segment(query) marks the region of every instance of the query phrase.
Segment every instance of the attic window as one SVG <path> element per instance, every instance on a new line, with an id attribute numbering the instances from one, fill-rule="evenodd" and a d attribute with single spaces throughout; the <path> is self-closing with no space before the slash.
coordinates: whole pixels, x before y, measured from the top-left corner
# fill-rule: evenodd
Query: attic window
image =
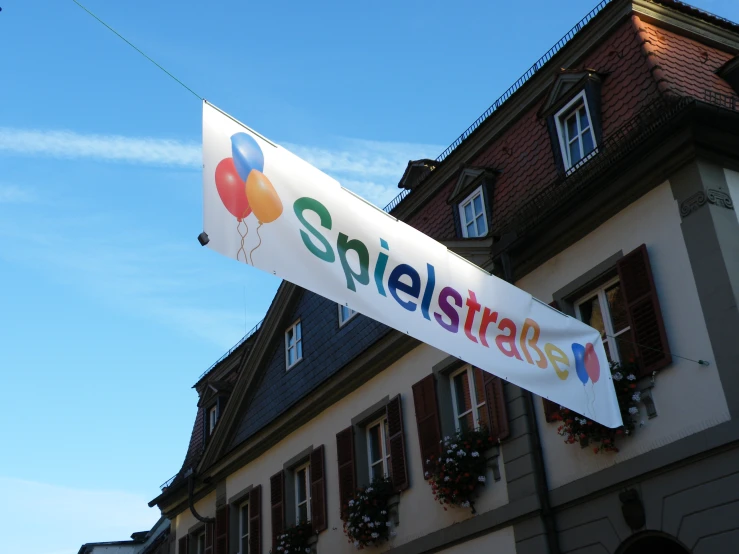
<path id="1" fill-rule="evenodd" d="M 482 187 L 477 187 L 469 196 L 459 203 L 460 220 L 463 237 L 468 238 L 482 237 L 486 235 L 488 231 L 487 220 L 487 215 L 485 210 Z"/>
<path id="2" fill-rule="evenodd" d="M 302 359 L 302 334 L 301 321 L 299 320 L 287 329 L 285 333 L 286 365 L 286 369 L 290 369 Z"/>
<path id="3" fill-rule="evenodd" d="M 583 90 L 555 115 L 558 136 L 565 168 L 569 172 L 588 160 L 596 151 L 597 147 L 590 110 L 585 93 Z"/>
<path id="4" fill-rule="evenodd" d="M 208 412 L 208 433 L 210 436 L 213 432 L 217 422 L 218 418 L 218 404 L 210 408 Z"/>

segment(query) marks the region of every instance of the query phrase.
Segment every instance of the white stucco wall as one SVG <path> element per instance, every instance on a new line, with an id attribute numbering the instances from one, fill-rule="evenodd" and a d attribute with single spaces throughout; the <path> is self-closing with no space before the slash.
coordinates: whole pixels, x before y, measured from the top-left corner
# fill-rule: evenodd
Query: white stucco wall
<path id="1" fill-rule="evenodd" d="M 494 532 L 456 545 L 450 548 L 439 551 L 439 554 L 469 554 L 478 553 L 515 554 L 516 550 L 515 545 L 515 539 L 513 527 L 508 527 Z"/>
<path id="2" fill-rule="evenodd" d="M 626 254 L 644 243 L 648 248 L 651 265 L 665 323 L 668 340 L 673 354 L 695 359 L 707 360 L 712 364 L 708 367 L 674 357 L 673 364 L 658 374 L 653 392 L 658 416 L 648 420 L 643 406 L 638 418 L 646 424 L 637 430 L 633 438 L 625 438 L 618 443 L 621 452 L 594 454 L 591 449 L 565 444 L 556 431 L 557 423 L 545 423 L 540 402 L 536 402 L 550 487 L 555 488 L 600 470 L 728 420 L 730 416 L 715 363 L 681 229 L 677 203 L 673 198 L 669 183 L 663 183 L 603 224 L 594 231 L 532 272 L 515 284 L 544 301 L 550 301 L 554 293 L 620 250 Z"/>
<path id="3" fill-rule="evenodd" d="M 412 385 L 430 373 L 433 366 L 448 355 L 423 344 L 364 385 L 325 411 L 275 446 L 267 453 L 227 478 L 227 494 L 230 499 L 250 485 L 262 485 L 263 496 L 262 513 L 263 553 L 268 552 L 271 547 L 271 519 L 269 507 L 269 478 L 283 467 L 285 462 L 310 446 L 325 445 L 328 513 L 328 529 L 320 534 L 317 547 L 319 552 L 335 554 L 356 552 L 343 533 L 340 515 L 336 442 L 335 435 L 350 425 L 352 419 L 387 396 L 402 394 L 402 401 L 410 488 L 400 495 L 398 536 L 376 550 L 380 552 L 408 542 L 455 523 L 473 517 L 469 510 L 459 509 L 444 510 L 433 498 L 430 487 L 423 478 L 412 393 Z M 479 514 L 508 503 L 502 456 L 500 464 L 502 479 L 494 483 L 492 471 L 488 470 L 488 482 L 476 504 Z M 489 545 L 505 553 L 510 537 L 504 533 L 488 536 Z M 205 514 L 212 515 L 215 500 L 212 495 L 195 506 Z M 191 517 L 181 516 L 178 520 L 178 538 L 194 521 Z"/>

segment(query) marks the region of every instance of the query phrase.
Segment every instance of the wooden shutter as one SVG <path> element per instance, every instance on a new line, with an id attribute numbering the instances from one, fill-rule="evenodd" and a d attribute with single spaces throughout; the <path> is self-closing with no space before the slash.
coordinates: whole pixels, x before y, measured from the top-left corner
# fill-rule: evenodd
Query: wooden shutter
<path id="1" fill-rule="evenodd" d="M 216 509 L 215 534 L 214 554 L 229 554 L 229 506 L 226 504 Z"/>
<path id="2" fill-rule="evenodd" d="M 270 478 L 271 513 L 272 525 L 272 547 L 275 552 L 278 544 L 277 537 L 284 533 L 285 521 L 284 482 L 285 475 L 284 469 Z"/>
<path id="3" fill-rule="evenodd" d="M 485 394 L 486 404 L 488 411 L 490 426 L 490 435 L 494 441 L 501 441 L 507 438 L 510 434 L 506 401 L 504 393 L 504 383 L 500 378 L 488 372 L 483 371 L 483 379 Z"/>
<path id="4" fill-rule="evenodd" d="M 553 417 L 559 410 L 559 404 L 551 401 L 545 398 L 542 398 L 543 409 L 546 422 L 553 422 L 557 420 Z"/>
<path id="5" fill-rule="evenodd" d="M 391 476 L 395 490 L 399 492 L 409 488 L 409 481 L 406 460 L 402 406 L 400 395 L 396 395 L 386 406 L 386 415 L 388 424 L 390 459 L 390 466 Z"/>
<path id="6" fill-rule="evenodd" d="M 441 452 L 441 430 L 438 407 L 435 376 L 432 374 L 413 385 L 414 404 L 423 469 L 425 474 L 429 470 L 427 462 L 432 455 L 438 457 Z"/>
<path id="7" fill-rule="evenodd" d="M 648 375 L 669 365 L 672 360 L 652 273 L 646 245 L 642 245 L 619 260 L 617 266 L 623 297 L 625 301 L 633 341 L 641 376 Z"/>
<path id="8" fill-rule="evenodd" d="M 178 554 L 189 554 L 188 549 L 189 551 L 189 535 L 187 535 L 179 539 L 178 550 Z"/>
<path id="9" fill-rule="evenodd" d="M 353 498 L 356 487 L 356 472 L 354 442 L 354 432 L 351 426 L 336 435 L 337 447 L 337 455 L 339 478 L 339 489 L 342 518 L 348 507 L 348 502 Z"/>
<path id="10" fill-rule="evenodd" d="M 262 549 L 261 532 L 261 484 L 251 490 L 249 494 L 249 552 L 255 554 L 261 554 Z"/>
<path id="11" fill-rule="evenodd" d="M 214 523 L 206 523 L 205 528 L 205 547 L 204 554 L 213 554 L 214 532 Z"/>
<path id="12" fill-rule="evenodd" d="M 316 534 L 327 529 L 326 483 L 325 478 L 325 450 L 323 444 L 312 451 L 310 457 L 311 501 L 311 513 L 313 529 Z"/>

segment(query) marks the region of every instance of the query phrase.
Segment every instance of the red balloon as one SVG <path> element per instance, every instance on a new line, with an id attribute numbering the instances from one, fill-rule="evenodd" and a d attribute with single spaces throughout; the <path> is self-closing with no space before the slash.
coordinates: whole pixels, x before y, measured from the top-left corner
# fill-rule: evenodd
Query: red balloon
<path id="1" fill-rule="evenodd" d="M 252 211 L 247 198 L 245 188 L 245 183 L 240 177 L 235 167 L 233 158 L 224 158 L 218 165 L 215 172 L 215 180 L 217 189 L 221 200 L 228 211 L 240 221 L 249 215 Z"/>
<path id="2" fill-rule="evenodd" d="M 584 362 L 587 373 L 594 384 L 599 380 L 600 372 L 600 364 L 592 343 L 587 343 L 585 349 Z"/>

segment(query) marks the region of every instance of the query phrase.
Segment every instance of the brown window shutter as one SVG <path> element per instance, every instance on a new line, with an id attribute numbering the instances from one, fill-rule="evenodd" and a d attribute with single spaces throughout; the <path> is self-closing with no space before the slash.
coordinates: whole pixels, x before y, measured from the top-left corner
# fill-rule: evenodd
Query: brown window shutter
<path id="1" fill-rule="evenodd" d="M 216 509 L 215 535 L 214 554 L 229 554 L 228 548 L 229 546 L 229 508 L 228 503 Z"/>
<path id="2" fill-rule="evenodd" d="M 504 383 L 500 378 L 486 371 L 483 371 L 483 379 L 485 394 L 486 404 L 488 411 L 490 426 L 490 435 L 494 441 L 501 441 L 507 438 L 510 434 L 506 401 L 504 393 Z"/>
<path id="3" fill-rule="evenodd" d="M 545 417 L 546 422 L 553 422 L 557 420 L 553 417 L 559 410 L 559 404 L 551 401 L 545 398 L 542 398 L 543 409 Z"/>
<path id="4" fill-rule="evenodd" d="M 180 538 L 178 542 L 178 554 L 189 554 L 188 549 L 189 551 L 189 535 Z"/>
<path id="5" fill-rule="evenodd" d="M 631 327 L 631 334 L 640 370 L 640 376 L 648 375 L 669 365 L 672 360 L 650 264 L 646 245 L 642 245 L 619 260 L 617 266 L 622 292 L 626 304 L 629 323 Z"/>
<path id="6" fill-rule="evenodd" d="M 441 452 L 441 430 L 438 407 L 435 376 L 431 374 L 413 385 L 414 404 L 423 469 L 425 474 L 428 470 L 427 460 L 432 456 L 438 457 Z"/>
<path id="7" fill-rule="evenodd" d="M 204 554 L 213 554 L 214 532 L 214 523 L 206 523 L 205 530 L 205 549 Z"/>
<path id="8" fill-rule="evenodd" d="M 285 525 L 284 481 L 285 477 L 284 470 L 274 475 L 270 479 L 271 510 L 272 526 L 272 547 L 275 552 L 278 544 L 278 536 L 283 534 Z"/>
<path id="9" fill-rule="evenodd" d="M 310 457 L 311 500 L 311 512 L 313 529 L 316 534 L 328 528 L 327 527 L 326 484 L 325 483 L 325 450 L 323 444 L 312 450 Z"/>
<path id="10" fill-rule="evenodd" d="M 348 502 L 353 498 L 356 487 L 356 474 L 354 440 L 354 432 L 352 427 L 348 427 L 336 435 L 337 447 L 337 455 L 339 478 L 339 491 L 342 517 L 348 507 Z"/>
<path id="11" fill-rule="evenodd" d="M 390 466 L 391 476 L 395 490 L 399 492 L 409 488 L 409 480 L 407 470 L 402 407 L 400 394 L 390 400 L 386 407 L 386 415 L 388 423 L 390 459 Z"/>
<path id="12" fill-rule="evenodd" d="M 261 484 L 251 490 L 249 494 L 249 553 L 261 554 L 262 549 L 261 532 Z"/>

